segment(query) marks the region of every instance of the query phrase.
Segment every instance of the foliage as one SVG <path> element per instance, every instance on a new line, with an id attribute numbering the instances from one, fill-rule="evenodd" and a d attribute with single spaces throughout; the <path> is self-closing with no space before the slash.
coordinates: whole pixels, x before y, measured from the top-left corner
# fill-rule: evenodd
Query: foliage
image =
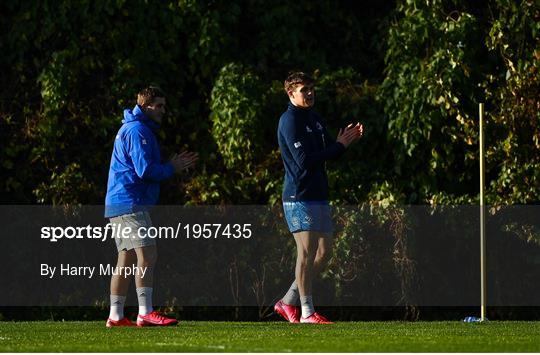
<path id="1" fill-rule="evenodd" d="M 536 142 L 538 109 L 538 27 L 539 5 L 532 1 L 489 1 L 490 12 L 482 12 L 487 8 L 464 1 L 434 1 L 403 1 L 397 7 L 399 15 L 389 28 L 386 58 L 385 78 L 379 94 L 386 115 L 390 117 L 388 138 L 394 143 L 395 170 L 388 180 L 407 196 L 403 203 L 459 203 L 476 201 L 478 190 L 478 102 L 485 102 L 487 109 L 486 142 L 487 152 L 488 202 L 501 204 L 537 202 L 537 147 Z"/>
<path id="2" fill-rule="evenodd" d="M 540 192 L 540 50 L 540 5 L 533 1 L 499 1 L 493 9 L 493 20 L 485 45 L 499 56 L 496 69 L 488 78 L 486 88 L 486 96 L 492 103 L 489 107 L 494 112 L 489 115 L 492 134 L 488 136 L 487 164 L 490 170 L 491 179 L 489 202 L 496 204 L 518 204 L 537 203 Z"/>
<path id="3" fill-rule="evenodd" d="M 112 139 L 120 124 L 121 110 L 134 104 L 133 98 L 138 89 L 149 83 L 160 85 L 167 93 L 169 114 L 160 133 L 164 158 L 182 149 L 198 150 L 201 158 L 198 182 L 213 180 L 218 185 L 194 183 L 162 198 L 164 203 L 213 203 L 241 201 L 262 203 L 278 200 L 280 187 L 279 158 L 276 154 L 275 125 L 287 99 L 276 85 L 291 68 L 322 69 L 356 65 L 367 77 L 376 77 L 382 64 L 381 32 L 365 35 L 378 27 L 392 3 L 375 1 L 362 12 L 356 11 L 360 6 L 346 3 L 336 6 L 331 0 L 305 5 L 280 1 L 263 6 L 260 0 L 244 0 L 231 3 L 222 1 L 208 3 L 197 1 L 165 2 L 150 4 L 143 2 L 35 2 L 6 1 L 2 4 L 3 14 L 0 25 L 3 34 L 0 43 L 5 54 L 0 60 L 4 77 L 0 105 L 3 145 L 0 157 L 6 170 L 2 180 L 5 201 L 24 203 L 103 203 Z M 38 187 L 71 164 L 77 164 L 91 189 L 82 191 L 74 184 L 70 193 L 52 183 L 45 195 Z M 236 109 L 235 119 L 247 124 L 235 132 L 218 130 L 235 127 L 215 124 Z M 259 129 L 262 122 L 266 130 L 255 135 L 241 129 Z M 243 94 L 251 105 L 237 106 Z M 360 40 L 361 46 L 351 46 L 352 40 Z M 181 194 L 182 189 L 194 192 L 188 196 Z M 227 174 L 231 179 L 214 179 Z M 240 150 L 241 144 L 248 144 L 248 149 Z M 231 153 L 238 162 L 232 165 Z M 186 185 L 186 180 L 172 185 Z M 243 161 L 251 166 L 244 170 Z"/>
<path id="4" fill-rule="evenodd" d="M 243 173 L 250 174 L 252 169 L 253 160 L 262 153 L 261 144 L 257 145 L 256 141 L 261 135 L 257 134 L 259 129 L 264 126 L 262 107 L 265 92 L 264 87 L 257 76 L 250 72 L 246 72 L 240 65 L 230 64 L 223 67 L 214 85 L 210 104 L 212 125 L 212 135 L 217 144 L 220 153 L 224 159 L 225 168 L 239 170 Z"/>
<path id="5" fill-rule="evenodd" d="M 317 111 L 325 118 L 332 134 L 350 122 L 362 121 L 366 135 L 339 160 L 327 164 L 332 204 L 377 206 L 377 211 L 359 208 L 356 214 L 345 215 L 331 271 L 338 292 L 347 292 L 338 281 L 361 269 L 375 272 L 362 274 L 365 285 L 376 281 L 377 269 L 388 278 L 399 277 L 401 297 L 408 300 L 420 267 L 444 255 L 444 251 L 420 261 L 421 247 L 445 243 L 445 233 L 429 242 L 408 231 L 415 219 L 394 205 L 405 204 L 457 205 L 478 203 L 478 102 L 486 102 L 486 134 L 487 202 L 494 205 L 537 204 L 540 193 L 540 4 L 533 0 L 421 0 L 342 2 L 330 1 L 304 2 L 248 0 L 203 2 L 194 0 L 154 2 L 140 1 L 4 1 L 0 6 L 0 37 L 2 84 L 0 88 L 0 188 L 3 204 L 103 204 L 112 143 L 121 122 L 121 110 L 134 105 L 134 94 L 147 83 L 160 85 L 167 93 L 168 115 L 159 134 L 163 158 L 185 149 L 199 152 L 200 162 L 192 175 L 173 179 L 163 185 L 162 204 L 251 204 L 280 205 L 283 170 L 275 133 L 279 116 L 286 108 L 287 99 L 281 85 L 289 70 L 302 69 L 317 77 Z M 498 226 L 528 243 L 539 241 L 536 229 L 519 230 L 500 219 Z M 269 260 L 278 253 L 269 241 Z M 274 284 L 290 282 L 277 276 Z"/>
<path id="6" fill-rule="evenodd" d="M 386 115 L 390 117 L 388 137 L 393 144 L 395 166 L 392 178 L 407 195 L 407 203 L 425 203 L 440 191 L 458 195 L 474 193 L 476 187 L 473 183 L 477 164 L 474 145 L 477 141 L 477 125 L 475 118 L 474 103 L 478 101 L 478 94 L 474 84 L 478 80 L 476 55 L 479 40 L 477 19 L 458 5 L 447 10 L 448 2 L 440 1 L 402 2 L 397 9 L 404 17 L 389 27 L 388 48 L 386 55 L 385 79 L 378 96 L 383 105 Z"/>

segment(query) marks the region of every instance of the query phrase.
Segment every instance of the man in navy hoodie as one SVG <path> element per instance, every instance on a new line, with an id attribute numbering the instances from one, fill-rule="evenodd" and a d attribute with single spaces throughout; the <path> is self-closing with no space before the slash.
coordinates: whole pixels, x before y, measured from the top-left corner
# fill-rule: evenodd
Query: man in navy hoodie
<path id="1" fill-rule="evenodd" d="M 158 87 L 148 87 L 138 93 L 137 104 L 133 110 L 128 109 L 124 110 L 124 119 L 115 139 L 109 172 L 105 209 L 105 217 L 110 218 L 111 224 L 118 226 L 123 230 L 130 231 L 128 238 L 115 238 L 118 254 L 117 266 L 122 270 L 136 264 L 135 282 L 139 306 L 139 311 L 136 326 L 165 326 L 177 324 L 178 320 L 164 316 L 152 308 L 153 270 L 157 258 L 156 241 L 152 238 L 142 238 L 137 234 L 140 227 L 147 228 L 152 225 L 148 209 L 157 203 L 159 196 L 160 182 L 194 165 L 198 154 L 186 152 L 176 155 L 167 163 L 161 163 L 160 149 L 154 132 L 158 130 L 165 110 L 166 101 L 163 93 Z M 123 273 L 111 277 L 110 294 L 111 305 L 109 317 L 106 323 L 107 327 L 136 325 L 124 316 L 123 310 L 130 279 Z"/>
<path id="2" fill-rule="evenodd" d="M 304 72 L 293 72 L 285 80 L 285 90 L 289 98 L 288 108 L 280 118 L 278 128 L 278 140 L 285 171 L 283 194 L 283 205 L 286 220 L 290 231 L 293 235 L 297 246 L 297 259 L 295 273 L 295 280 L 283 298 L 275 304 L 274 310 L 285 319 L 292 323 L 309 323 L 328 324 L 332 323 L 314 310 L 312 295 L 312 280 L 324 267 L 330 256 L 332 245 L 332 228 L 331 213 L 328 201 L 328 184 L 325 166 L 327 160 L 338 158 L 350 144 L 354 143 L 362 136 L 363 128 L 359 123 L 341 129 L 335 141 L 327 130 L 324 120 L 312 110 L 315 101 L 314 80 Z M 301 308 L 295 306 L 300 299 Z"/>

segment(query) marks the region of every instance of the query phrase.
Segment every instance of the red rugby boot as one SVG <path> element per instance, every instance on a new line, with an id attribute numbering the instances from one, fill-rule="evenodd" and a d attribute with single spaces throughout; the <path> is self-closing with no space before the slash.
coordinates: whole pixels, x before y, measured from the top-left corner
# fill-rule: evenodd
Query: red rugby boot
<path id="1" fill-rule="evenodd" d="M 137 327 L 152 326 L 170 326 L 175 325 L 179 322 L 176 319 L 167 317 L 156 311 L 154 311 L 146 315 L 138 315 L 137 320 Z"/>
<path id="2" fill-rule="evenodd" d="M 319 324 L 334 324 L 334 323 L 330 321 L 323 316 L 315 312 L 315 313 L 306 318 L 302 317 L 301 316 L 300 323 Z"/>
<path id="3" fill-rule="evenodd" d="M 135 323 L 134 323 L 127 318 L 125 317 L 117 321 L 113 320 L 110 317 L 106 322 L 106 326 L 107 328 L 118 327 L 128 327 L 135 326 Z"/>
<path id="4" fill-rule="evenodd" d="M 300 321 L 300 311 L 299 307 L 285 304 L 282 300 L 281 300 L 276 303 L 273 310 L 283 318 L 291 323 L 299 323 Z"/>

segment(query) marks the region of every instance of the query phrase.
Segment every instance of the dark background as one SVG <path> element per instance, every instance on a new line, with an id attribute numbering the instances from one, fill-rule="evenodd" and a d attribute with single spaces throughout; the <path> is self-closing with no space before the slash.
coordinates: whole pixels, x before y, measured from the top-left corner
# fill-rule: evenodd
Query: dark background
<path id="1" fill-rule="evenodd" d="M 333 205 L 375 205 L 389 210 L 374 217 L 373 228 L 357 228 L 336 236 L 335 260 L 346 260 L 364 271 L 370 265 L 391 272 L 403 289 L 406 265 L 417 263 L 424 247 L 439 246 L 431 261 L 436 262 L 451 251 L 443 246 L 453 242 L 443 234 L 421 243 L 410 233 L 381 232 L 387 239 L 376 239 L 373 230 L 409 221 L 392 207 L 403 205 L 469 205 L 478 204 L 478 102 L 486 102 L 486 202 L 490 205 L 537 205 L 540 188 L 540 49 L 540 5 L 535 1 L 436 1 L 194 1 L 149 3 L 144 1 L 6 1 L 0 4 L 0 198 L 2 204 L 80 205 L 103 203 L 113 138 L 120 125 L 122 109 L 134 106 L 136 92 L 149 83 L 161 86 L 167 94 L 168 110 L 160 136 L 164 158 L 183 149 L 198 151 L 201 161 L 191 175 L 173 179 L 162 186 L 161 204 L 229 205 L 252 204 L 279 206 L 283 171 L 276 140 L 276 121 L 288 102 L 281 85 L 289 70 L 301 69 L 318 78 L 316 110 L 325 117 L 332 132 L 352 121 L 362 121 L 366 136 L 339 161 L 327 164 Z M 491 237 L 494 278 L 518 278 L 525 285 L 535 283 L 540 235 L 527 219 L 503 237 Z M 497 230 L 511 228 L 495 207 L 491 211 Z M 521 254 L 518 276 L 501 265 Z M 40 309 L 34 312 L 38 318 L 47 317 L 48 311 Z M 503 310 L 492 317 L 516 315 Z M 294 245 L 283 235 L 284 249 Z M 8 319 L 15 312 L 1 311 Z M 398 308 L 397 315 L 411 314 Z M 402 255 L 397 259 L 380 255 Z M 470 242 L 463 234 L 463 246 Z"/>

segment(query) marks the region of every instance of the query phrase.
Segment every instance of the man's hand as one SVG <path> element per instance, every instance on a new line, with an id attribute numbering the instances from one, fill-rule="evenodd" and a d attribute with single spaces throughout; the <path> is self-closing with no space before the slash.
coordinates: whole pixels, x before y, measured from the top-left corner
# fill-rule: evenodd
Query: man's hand
<path id="1" fill-rule="evenodd" d="M 179 154 L 175 154 L 170 161 L 174 168 L 176 173 L 179 173 L 190 168 L 195 164 L 198 159 L 198 154 L 196 153 L 184 151 Z"/>
<path id="2" fill-rule="evenodd" d="M 363 134 L 363 125 L 357 123 L 356 125 L 350 124 L 346 127 L 344 129 L 340 129 L 336 141 L 342 144 L 347 148 L 351 144 L 355 142 L 360 139 Z"/>

